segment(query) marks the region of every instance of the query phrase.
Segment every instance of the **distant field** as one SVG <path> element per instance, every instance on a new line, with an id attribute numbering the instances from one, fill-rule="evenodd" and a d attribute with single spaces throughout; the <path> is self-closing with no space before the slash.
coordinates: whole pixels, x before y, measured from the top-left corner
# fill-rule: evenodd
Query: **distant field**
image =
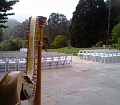
<path id="1" fill-rule="evenodd" d="M 48 52 L 62 52 L 68 54 L 73 54 L 75 57 L 79 51 L 80 50 L 86 50 L 97 49 L 101 49 L 99 48 L 72 48 L 70 49 L 66 48 L 62 48 L 58 49 L 48 49 Z"/>
<path id="2" fill-rule="evenodd" d="M 77 52 L 81 49 L 79 48 L 70 48 L 72 49 L 65 48 L 61 48 L 59 49 L 48 49 L 48 52 L 57 52 L 62 53 L 60 52 L 64 53 L 69 54 L 77 55 Z"/>
<path id="3" fill-rule="evenodd" d="M 86 50 L 97 49 L 101 49 L 99 48 L 70 48 L 72 49 L 65 48 L 62 48 L 58 49 L 48 49 L 48 52 L 57 52 L 62 53 L 60 52 L 68 54 L 73 54 L 75 57 L 79 51 L 80 50 L 84 50 L 82 49 Z M 20 52 L 18 51 L 0 51 L 0 53 L 7 52 L 5 53 L 16 52 Z M 44 49 L 43 50 L 44 52 Z"/>

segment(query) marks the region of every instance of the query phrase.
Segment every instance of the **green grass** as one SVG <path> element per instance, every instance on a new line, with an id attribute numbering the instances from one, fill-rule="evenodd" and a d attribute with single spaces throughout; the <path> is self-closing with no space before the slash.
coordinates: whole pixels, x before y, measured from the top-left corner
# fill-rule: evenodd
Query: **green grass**
<path id="1" fill-rule="evenodd" d="M 48 49 L 48 52 L 56 52 L 70 54 L 74 54 L 72 55 L 76 56 L 80 49 L 81 50 L 86 50 L 97 49 L 101 49 L 99 48 L 73 48 L 69 49 L 66 47 L 67 48 L 54 49 Z M 7 53 L 14 52 L 20 52 L 18 51 L 0 51 L 0 53 L 7 52 Z M 44 49 L 43 50 L 44 52 Z"/>
<path id="2" fill-rule="evenodd" d="M 80 49 L 81 50 L 86 50 L 97 49 L 101 49 L 99 48 L 70 48 L 72 49 L 65 48 L 62 48 L 58 49 L 48 49 L 48 52 L 57 52 L 62 53 L 60 52 L 68 54 L 74 54 L 72 55 L 76 56 Z"/>
<path id="3" fill-rule="evenodd" d="M 56 52 L 63 53 L 76 55 L 77 53 L 80 49 L 81 48 L 70 48 L 72 49 L 65 48 L 62 48 L 58 49 L 48 49 L 48 52 Z"/>
<path id="4" fill-rule="evenodd" d="M 4 53 L 4 52 L 8 53 L 15 52 L 19 52 L 19 50 L 15 51 L 0 51 L 0 53 Z"/>

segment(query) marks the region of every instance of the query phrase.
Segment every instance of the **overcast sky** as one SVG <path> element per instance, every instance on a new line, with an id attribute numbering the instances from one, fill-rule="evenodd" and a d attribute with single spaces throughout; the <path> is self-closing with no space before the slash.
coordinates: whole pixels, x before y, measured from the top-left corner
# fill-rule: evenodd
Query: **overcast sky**
<path id="1" fill-rule="evenodd" d="M 14 12 L 15 14 L 15 15 L 8 17 L 14 19 L 15 19 L 21 22 L 25 20 L 26 19 L 27 19 L 31 16 L 44 16 L 48 18 L 49 18 L 49 15 L 54 12 L 55 13 L 64 14 L 67 18 L 68 20 L 72 18 L 72 13 L 74 12 L 77 5 L 79 1 L 80 0 L 20 0 L 18 3 L 13 6 L 13 10 L 9 11 L 10 12 Z"/>

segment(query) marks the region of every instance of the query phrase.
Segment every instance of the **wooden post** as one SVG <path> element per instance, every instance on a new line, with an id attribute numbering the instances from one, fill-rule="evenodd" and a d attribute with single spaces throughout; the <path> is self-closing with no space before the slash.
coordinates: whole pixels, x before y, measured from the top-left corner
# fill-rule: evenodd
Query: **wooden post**
<path id="1" fill-rule="evenodd" d="M 46 22 L 46 18 L 44 17 L 39 17 L 39 32 L 38 43 L 39 41 L 38 46 L 38 63 L 37 76 L 36 90 L 35 96 L 34 99 L 34 105 L 41 105 L 41 69 L 42 63 L 41 62 L 42 56 L 42 52 L 43 38 L 43 33 L 44 23 Z"/>

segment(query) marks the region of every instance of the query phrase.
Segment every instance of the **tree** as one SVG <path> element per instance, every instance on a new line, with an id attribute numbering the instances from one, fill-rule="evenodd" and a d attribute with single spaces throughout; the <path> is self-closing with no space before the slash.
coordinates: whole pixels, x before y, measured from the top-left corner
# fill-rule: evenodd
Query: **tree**
<path id="1" fill-rule="evenodd" d="M 14 29 L 12 31 L 12 38 L 16 38 L 15 39 L 17 38 L 26 39 L 27 34 L 26 31 L 28 31 L 27 26 L 28 28 L 29 20 L 25 19 L 27 20 L 24 21 L 20 24 L 14 27 Z"/>
<path id="2" fill-rule="evenodd" d="M 4 25 L 10 27 L 8 28 L 3 28 L 3 34 L 4 32 L 3 40 L 7 40 L 13 37 L 14 32 L 16 28 L 15 27 L 21 24 L 21 23 L 16 20 L 12 19 L 8 19 L 8 23 L 7 21 Z"/>
<path id="3" fill-rule="evenodd" d="M 107 36 L 106 32 L 107 28 L 107 23 L 108 13 L 104 0 L 80 0 L 76 7 L 76 9 L 73 13 L 72 21 L 70 27 L 69 27 L 71 39 L 71 45 L 74 47 L 90 47 L 100 41 L 105 41 Z"/>
<path id="4" fill-rule="evenodd" d="M 6 51 L 10 51 L 15 50 L 16 44 L 14 40 L 10 39 L 8 40 L 6 40 L 1 43 L 2 50 Z"/>
<path id="5" fill-rule="evenodd" d="M 47 21 L 44 26 L 44 36 L 48 36 L 49 34 L 48 26 Z"/>
<path id="6" fill-rule="evenodd" d="M 1 27 L 0 29 L 0 42 L 4 41 L 3 40 L 3 31 Z"/>
<path id="7" fill-rule="evenodd" d="M 8 18 L 7 16 L 10 15 L 14 15 L 14 13 L 8 13 L 6 12 L 13 9 L 12 6 L 16 4 L 16 3 L 20 1 L 18 0 L 8 0 L 10 1 L 6 0 L 0 0 L 0 24 L 1 22 L 0 27 L 5 28 L 6 28 L 8 27 L 3 24 L 6 22 L 7 22 Z"/>
<path id="8" fill-rule="evenodd" d="M 116 25 L 115 25 L 112 31 L 112 39 L 114 43 L 117 43 L 118 42 L 118 38 L 120 38 L 120 23 Z"/>
<path id="9" fill-rule="evenodd" d="M 115 25 L 117 25 L 120 21 L 120 0 L 107 0 L 106 3 L 107 9 L 108 7 L 109 13 L 110 15 L 108 19 L 109 19 L 108 22 L 109 28 L 108 26 L 109 29 L 108 30 L 110 34 L 109 36 L 108 36 L 110 40 L 111 36 L 111 33 Z"/>
<path id="10" fill-rule="evenodd" d="M 2 41 L 1 46 L 0 46 L 2 50 L 7 51 L 20 50 L 18 49 L 22 48 L 26 47 L 27 44 L 25 40 L 19 39 L 10 39 L 8 40 Z"/>
<path id="11" fill-rule="evenodd" d="M 68 27 L 69 23 L 66 17 L 67 16 L 65 16 L 62 14 L 55 13 L 51 13 L 51 16 L 50 14 L 48 21 L 46 26 L 45 24 L 45 30 L 48 30 L 47 34 L 49 34 L 44 36 L 48 36 L 49 42 L 51 43 L 57 35 L 62 35 L 67 37 L 68 39 L 69 37 L 69 28 L 68 30 L 69 25 Z"/>
<path id="12" fill-rule="evenodd" d="M 120 21 L 120 0 L 111 0 L 111 11 L 110 15 L 111 13 L 110 17 L 110 21 L 111 27 L 110 26 L 111 30 L 112 30 L 115 25 L 117 25 Z M 108 0 L 108 1 L 109 1 L 110 0 Z"/>

